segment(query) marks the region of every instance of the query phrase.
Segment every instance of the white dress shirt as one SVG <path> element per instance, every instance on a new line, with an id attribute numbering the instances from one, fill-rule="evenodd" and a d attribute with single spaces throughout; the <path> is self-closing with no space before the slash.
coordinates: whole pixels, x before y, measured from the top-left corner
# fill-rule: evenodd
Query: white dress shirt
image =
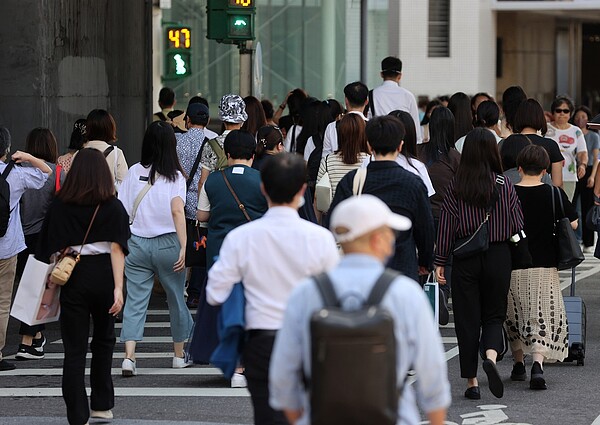
<path id="1" fill-rule="evenodd" d="M 422 133 L 420 123 L 419 114 L 415 97 L 411 92 L 401 87 L 395 81 L 387 80 L 380 86 L 373 90 L 373 99 L 376 116 L 386 115 L 395 110 L 401 110 L 410 113 L 415 123 L 415 127 L 417 138 L 417 143 L 422 143 Z M 369 106 L 368 110 L 369 117 L 371 117 L 371 109 Z"/>
<path id="2" fill-rule="evenodd" d="M 326 229 L 302 219 L 294 209 L 287 207 L 271 207 L 262 218 L 243 225 L 233 230 L 226 236 L 219 254 L 219 258 L 209 271 L 206 291 L 208 304 L 219 305 L 226 301 L 236 283 L 243 282 L 246 301 L 246 329 L 278 330 L 281 326 L 288 298 L 295 286 L 305 278 L 328 270 L 335 266 L 339 260 L 339 254 L 332 234 Z"/>
<path id="3" fill-rule="evenodd" d="M 327 125 L 324 135 L 323 146 L 322 159 L 329 154 L 336 152 L 338 150 L 337 127 L 336 128 L 337 121 L 333 121 Z M 362 117 L 365 121 L 369 120 L 364 116 L 362 112 L 358 111 L 349 111 L 348 114 L 352 113 L 357 114 Z"/>
<path id="4" fill-rule="evenodd" d="M 292 125 L 288 131 L 284 140 L 284 148 L 286 152 L 291 152 L 292 137 L 294 138 L 294 142 L 295 144 L 293 153 L 297 147 L 297 141 L 298 137 L 302 130 L 302 126 L 294 124 L 295 125 Z"/>

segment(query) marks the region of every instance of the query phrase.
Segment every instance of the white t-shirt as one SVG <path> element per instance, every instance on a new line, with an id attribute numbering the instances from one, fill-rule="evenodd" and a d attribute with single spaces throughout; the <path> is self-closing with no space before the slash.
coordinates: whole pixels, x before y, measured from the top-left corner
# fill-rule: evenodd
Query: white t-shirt
<path id="1" fill-rule="evenodd" d="M 337 121 L 333 121 L 327 125 L 324 135 L 323 146 L 322 158 L 337 151 L 338 150 L 337 127 Z M 369 121 L 361 112 L 357 111 L 349 111 L 348 114 L 357 114 L 362 117 L 365 121 Z"/>
<path id="2" fill-rule="evenodd" d="M 131 233 L 137 236 L 149 238 L 176 232 L 171 209 L 171 200 L 178 197 L 185 203 L 186 195 L 186 180 L 181 173 L 177 171 L 177 177 L 175 181 L 170 181 L 162 176 L 158 176 L 152 187 L 148 191 L 140 203 L 136 213 L 134 221 L 131 227 Z M 120 188 L 118 196 L 131 218 L 135 199 L 148 181 L 150 167 L 146 168 L 139 163 L 131 167 Z"/>
<path id="3" fill-rule="evenodd" d="M 288 131 L 286 135 L 286 137 L 284 141 L 284 147 L 287 152 L 290 152 L 292 140 L 292 134 L 295 134 L 295 139 L 296 147 L 297 149 L 297 143 L 298 137 L 302 130 L 302 126 L 296 125 L 292 125 Z"/>
<path id="4" fill-rule="evenodd" d="M 461 154 L 464 146 L 464 142 L 466 138 L 466 135 L 460 138 L 455 142 L 455 146 L 456 150 Z M 493 134 L 496 139 L 497 144 L 498 142 L 499 144 L 501 140 L 503 140 L 495 131 L 488 128 L 485 128 Z"/>
<path id="5" fill-rule="evenodd" d="M 425 185 L 428 193 L 428 197 L 432 196 L 436 193 L 428 173 L 426 166 L 420 161 L 416 159 L 411 159 L 409 165 L 407 158 L 403 154 L 399 154 L 396 159 L 396 161 L 401 167 L 410 172 L 420 177 Z M 367 167 L 370 162 L 374 160 L 374 156 L 368 156 L 363 162 L 361 167 Z"/>
<path id="6" fill-rule="evenodd" d="M 578 182 L 577 173 L 577 153 L 583 152 L 587 152 L 587 147 L 583 133 L 578 127 L 571 125 L 570 124 L 568 129 L 562 130 L 558 129 L 550 124 L 548 124 L 548 130 L 545 137 L 552 139 L 558 143 L 561 152 L 565 160 L 563 166 L 563 181 L 574 182 Z"/>

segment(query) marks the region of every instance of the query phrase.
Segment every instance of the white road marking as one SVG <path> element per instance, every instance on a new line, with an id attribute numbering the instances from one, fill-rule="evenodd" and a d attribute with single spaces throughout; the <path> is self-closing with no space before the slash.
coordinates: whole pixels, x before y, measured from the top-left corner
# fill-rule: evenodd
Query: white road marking
<path id="1" fill-rule="evenodd" d="M 120 397 L 249 397 L 249 393 L 247 389 L 235 388 L 179 388 L 174 387 L 166 388 L 124 387 L 115 387 L 115 396 Z M 62 397 L 62 392 L 61 388 L 0 388 L 0 397 Z M 90 388 L 86 388 L 87 394 L 90 395 Z"/>
<path id="2" fill-rule="evenodd" d="M 142 359 L 173 358 L 173 353 L 161 352 L 154 353 L 136 353 L 136 358 Z M 50 353 L 46 352 L 45 355 L 44 360 L 64 360 L 64 353 Z M 113 355 L 113 359 L 121 359 L 125 358 L 124 353 L 122 352 L 115 352 Z M 13 359 L 16 357 L 13 355 L 9 356 L 4 356 L 5 359 Z M 91 360 L 92 354 L 87 352 L 86 358 Z"/>
<path id="3" fill-rule="evenodd" d="M 217 368 L 189 367 L 181 369 L 165 368 L 137 368 L 137 375 L 184 375 L 207 376 L 222 376 L 221 370 Z M 24 369 L 16 369 L 9 371 L 0 372 L 0 376 L 62 376 L 63 371 L 61 367 L 56 368 Z M 111 368 L 111 375 L 121 375 L 121 368 Z M 86 367 L 85 372 L 86 376 L 90 374 L 90 369 Z"/>
<path id="4" fill-rule="evenodd" d="M 598 416 L 591 425 L 600 425 L 600 416 Z"/>
<path id="5" fill-rule="evenodd" d="M 168 336 L 155 336 L 151 337 L 146 337 L 141 341 L 137 341 L 137 344 L 162 343 L 173 343 L 173 341 L 172 337 Z M 62 339 L 58 339 L 60 340 L 53 341 L 51 344 L 62 344 Z M 117 338 L 117 344 L 122 344 L 124 343 L 120 342 L 118 336 Z M 88 338 L 88 342 L 92 342 L 92 337 Z"/>

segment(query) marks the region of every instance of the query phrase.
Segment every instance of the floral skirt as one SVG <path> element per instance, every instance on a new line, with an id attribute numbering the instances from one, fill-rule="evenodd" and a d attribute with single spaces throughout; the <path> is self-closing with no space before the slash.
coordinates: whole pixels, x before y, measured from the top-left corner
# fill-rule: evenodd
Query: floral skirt
<path id="1" fill-rule="evenodd" d="M 533 353 L 541 354 L 549 361 L 561 361 L 568 356 L 568 327 L 565 309 L 561 291 L 558 272 L 556 268 L 533 268 L 512 271 L 510 287 L 508 295 L 506 327 L 512 351 L 523 350 L 525 354 Z"/>

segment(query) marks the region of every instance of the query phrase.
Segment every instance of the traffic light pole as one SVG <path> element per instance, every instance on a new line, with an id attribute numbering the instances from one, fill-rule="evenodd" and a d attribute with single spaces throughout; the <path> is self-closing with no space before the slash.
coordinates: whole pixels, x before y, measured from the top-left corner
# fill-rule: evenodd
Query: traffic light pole
<path id="1" fill-rule="evenodd" d="M 240 88 L 239 90 L 241 98 L 252 95 L 252 61 L 254 48 L 252 41 L 245 41 L 238 44 L 238 46 L 240 53 L 240 76 L 239 80 Z"/>

